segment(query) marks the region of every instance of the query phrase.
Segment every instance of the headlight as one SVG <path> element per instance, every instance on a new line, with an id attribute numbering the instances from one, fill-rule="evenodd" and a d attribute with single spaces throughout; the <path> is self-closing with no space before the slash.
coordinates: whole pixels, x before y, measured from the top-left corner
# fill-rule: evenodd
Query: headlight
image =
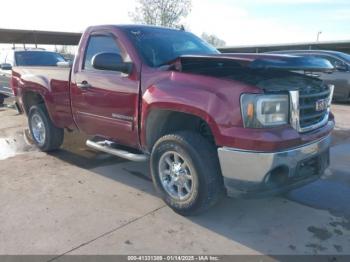
<path id="1" fill-rule="evenodd" d="M 241 97 L 241 106 L 243 121 L 245 127 L 254 128 L 261 128 L 272 127 L 289 123 L 289 95 L 277 95 L 255 94 L 243 94 Z"/>

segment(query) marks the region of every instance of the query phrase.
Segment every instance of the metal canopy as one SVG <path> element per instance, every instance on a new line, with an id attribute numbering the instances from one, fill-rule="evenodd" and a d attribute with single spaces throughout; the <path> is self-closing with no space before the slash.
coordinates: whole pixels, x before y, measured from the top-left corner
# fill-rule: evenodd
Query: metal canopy
<path id="1" fill-rule="evenodd" d="M 80 33 L 64 32 L 44 31 L 28 30 L 6 29 L 0 29 L 0 43 L 13 44 L 36 44 L 59 45 L 78 45 L 80 39 L 82 34 Z"/>

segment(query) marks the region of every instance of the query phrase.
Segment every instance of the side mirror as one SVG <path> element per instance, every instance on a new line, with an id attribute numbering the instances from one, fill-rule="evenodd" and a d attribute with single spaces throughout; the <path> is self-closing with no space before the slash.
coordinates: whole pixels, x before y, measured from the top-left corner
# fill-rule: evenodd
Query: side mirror
<path id="1" fill-rule="evenodd" d="M 132 69 L 132 63 L 130 62 L 123 62 L 122 58 L 119 53 L 102 52 L 104 53 L 99 53 L 95 55 L 92 59 L 92 64 L 93 68 L 100 70 L 105 70 L 121 72 L 129 75 L 131 73 Z"/>
<path id="2" fill-rule="evenodd" d="M 7 63 L 4 63 L 0 65 L 0 68 L 3 70 L 11 70 L 12 69 L 12 65 Z"/>

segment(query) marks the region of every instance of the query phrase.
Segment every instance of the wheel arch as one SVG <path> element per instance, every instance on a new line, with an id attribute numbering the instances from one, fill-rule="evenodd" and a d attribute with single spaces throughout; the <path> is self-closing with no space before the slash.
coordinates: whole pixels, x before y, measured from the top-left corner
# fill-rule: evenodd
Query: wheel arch
<path id="1" fill-rule="evenodd" d="M 44 98 L 40 93 L 33 91 L 25 91 L 22 96 L 23 105 L 23 109 L 28 116 L 29 112 L 29 111 L 32 106 L 41 104 L 45 105 L 46 110 L 47 109 Z"/>
<path id="2" fill-rule="evenodd" d="M 143 131 L 143 144 L 145 148 L 150 153 L 154 145 L 159 138 L 165 135 L 180 131 L 192 131 L 200 133 L 202 135 L 212 143 L 215 144 L 215 139 L 214 134 L 216 126 L 214 124 L 210 124 L 209 125 L 210 121 L 206 120 L 202 115 L 191 112 L 162 108 L 154 108 L 149 111 L 146 118 L 145 118 Z"/>
<path id="3" fill-rule="evenodd" d="M 47 97 L 43 93 L 29 89 L 22 93 L 21 99 L 22 99 L 23 110 L 25 111 L 26 115 L 28 115 L 31 107 L 35 105 L 43 105 L 50 119 L 55 126 L 63 128 L 55 121 L 55 117 L 53 117 L 53 112 L 51 112 L 52 108 L 48 104 Z"/>

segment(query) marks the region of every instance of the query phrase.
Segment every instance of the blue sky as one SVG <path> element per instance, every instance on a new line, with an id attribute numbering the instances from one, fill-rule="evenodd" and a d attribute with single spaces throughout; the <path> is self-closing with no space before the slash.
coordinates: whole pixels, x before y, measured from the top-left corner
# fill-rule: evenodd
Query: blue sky
<path id="1" fill-rule="evenodd" d="M 228 0 L 193 0 L 192 12 L 183 22 L 189 30 L 199 35 L 204 32 L 216 35 L 226 41 L 228 46 L 280 43 L 316 41 L 317 31 L 322 31 L 320 41 L 343 40 L 350 40 L 350 0 Z M 2 10 L 16 10 L 16 12 L 2 12 L 1 16 L 0 27 L 5 28 L 13 28 L 64 31 L 83 31 L 87 26 L 97 24 L 109 24 L 128 23 L 132 22 L 128 14 L 135 8 L 135 0 L 99 0 L 87 1 L 55 0 L 51 1 L 45 0 L 19 0 L 15 1 L 5 1 L 2 5 Z"/>

